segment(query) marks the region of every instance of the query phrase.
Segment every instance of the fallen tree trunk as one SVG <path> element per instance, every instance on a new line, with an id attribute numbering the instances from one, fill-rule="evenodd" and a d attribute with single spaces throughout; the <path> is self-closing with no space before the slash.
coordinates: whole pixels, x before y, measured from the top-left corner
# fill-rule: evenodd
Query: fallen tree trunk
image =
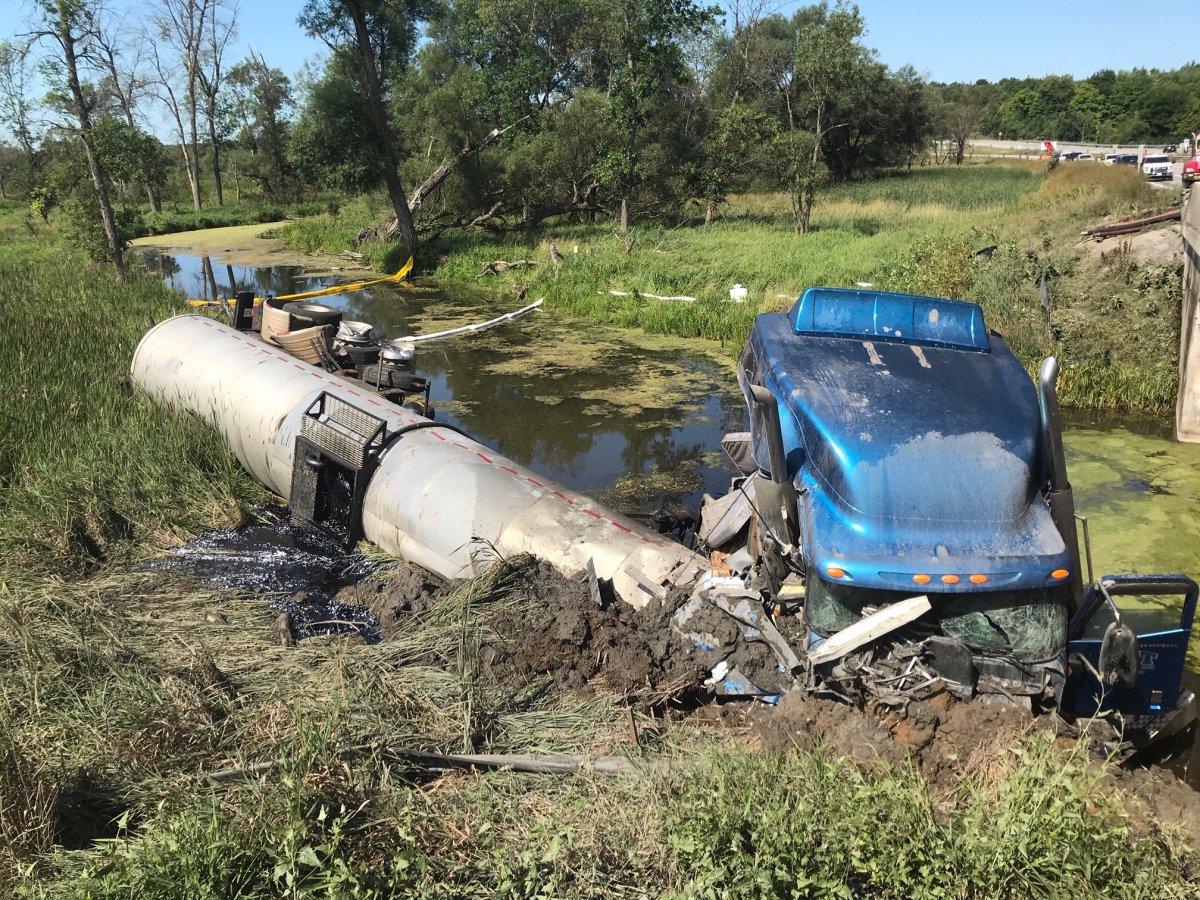
<path id="1" fill-rule="evenodd" d="M 1109 237 L 1135 232 L 1152 225 L 1180 219 L 1181 215 L 1181 209 L 1177 208 L 1160 214 L 1140 219 L 1117 223 L 1084 231 L 1083 235 L 1099 240 Z"/>
<path id="2" fill-rule="evenodd" d="M 507 769 L 522 773 L 563 775 L 585 772 L 612 777 L 639 775 L 659 767 L 662 763 L 639 765 L 624 756 L 602 756 L 590 757 L 560 754 L 449 754 L 402 748 L 379 748 L 382 755 L 431 771 L 478 770 Z M 210 780 L 219 783 L 249 779 L 271 773 L 278 769 L 280 764 L 276 759 L 243 767 L 237 767 L 206 773 Z M 372 745 L 361 745 L 344 750 L 342 756 L 362 755 L 377 749 Z"/>
<path id="3" fill-rule="evenodd" d="M 465 158 L 483 151 L 508 131 L 529 117 L 526 116 L 503 128 L 494 128 L 476 144 L 469 143 L 456 155 L 443 160 L 430 176 L 415 190 L 409 199 L 409 208 L 414 217 L 430 194 L 440 186 L 443 182 Z M 381 234 L 382 240 L 393 240 L 399 229 L 399 224 L 394 216 L 384 224 Z"/>

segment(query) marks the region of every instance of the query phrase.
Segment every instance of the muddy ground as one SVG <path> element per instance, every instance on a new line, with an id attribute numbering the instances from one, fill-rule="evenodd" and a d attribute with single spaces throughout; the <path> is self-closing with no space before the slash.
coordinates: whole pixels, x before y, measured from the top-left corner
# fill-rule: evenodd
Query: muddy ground
<path id="1" fill-rule="evenodd" d="M 480 659 L 497 680 L 513 679 L 531 680 L 548 676 L 563 689 L 612 692 L 623 696 L 668 697 L 685 691 L 705 674 L 688 645 L 668 627 L 669 609 L 657 603 L 638 611 L 603 591 L 601 605 L 595 602 L 587 581 L 564 578 L 544 562 L 517 571 L 520 582 L 515 592 L 523 602 L 481 613 L 486 629 Z M 455 591 L 457 583 L 442 581 L 414 567 L 401 567 L 384 579 L 371 579 L 339 592 L 338 601 L 367 607 L 378 618 L 381 637 L 387 641 Z"/>
<path id="2" fill-rule="evenodd" d="M 487 613 L 488 634 L 480 658 L 497 680 L 550 678 L 564 690 L 615 694 L 700 726 L 742 735 L 751 745 L 767 750 L 832 748 L 867 768 L 912 765 L 928 780 L 933 798 L 950 796 L 968 774 L 984 775 L 1003 766 L 1004 756 L 1034 729 L 1056 729 L 1056 719 L 1050 715 L 1034 716 L 1011 705 L 978 699 L 965 704 L 945 693 L 909 706 L 906 712 L 854 708 L 837 701 L 813 698 L 796 692 L 784 694 L 777 706 L 759 702 L 713 702 L 703 684 L 709 672 L 691 645 L 670 629 L 671 600 L 638 611 L 611 597 L 597 606 L 586 581 L 566 579 L 544 563 L 524 569 L 516 594 L 522 601 Z M 383 640 L 396 636 L 456 588 L 415 568 L 403 567 L 383 579 L 372 579 L 340 592 L 338 601 L 367 606 L 379 619 Z M 1154 767 L 1117 770 L 1105 777 L 1106 783 L 1136 797 L 1149 820 L 1179 824 L 1194 847 L 1200 848 L 1200 794 L 1165 769 Z M 743 644 L 733 662 L 748 675 L 768 684 L 776 662 L 764 644 Z M 705 625 L 715 634 L 732 640 L 736 625 L 715 608 Z"/>

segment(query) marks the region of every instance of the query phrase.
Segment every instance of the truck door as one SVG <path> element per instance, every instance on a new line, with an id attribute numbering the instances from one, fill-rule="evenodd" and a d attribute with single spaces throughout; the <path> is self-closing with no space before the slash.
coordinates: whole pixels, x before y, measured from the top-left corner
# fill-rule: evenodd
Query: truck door
<path id="1" fill-rule="evenodd" d="M 1061 705 L 1065 712 L 1086 716 L 1109 710 L 1121 713 L 1125 718 L 1144 716 L 1158 717 L 1174 712 L 1182 699 L 1182 679 L 1198 595 L 1197 584 L 1184 575 L 1104 576 L 1090 590 L 1069 627 L 1068 674 Z"/>

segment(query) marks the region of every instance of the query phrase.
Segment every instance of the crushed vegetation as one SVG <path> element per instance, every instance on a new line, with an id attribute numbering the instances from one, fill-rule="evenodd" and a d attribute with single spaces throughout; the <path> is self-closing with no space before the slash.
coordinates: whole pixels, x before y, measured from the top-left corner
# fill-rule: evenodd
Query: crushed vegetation
<path id="1" fill-rule="evenodd" d="M 447 585 L 404 564 L 385 567 L 342 599 L 374 599 L 377 612 L 394 611 L 391 635 L 376 647 L 331 636 L 282 647 L 273 631 L 274 614 L 261 603 L 153 575 L 98 579 L 49 591 L 10 581 L 0 597 L 0 659 L 11 674 L 0 697 L 6 743 L 0 756 L 0 829 L 27 837 L 4 844 L 0 881 L 41 896 L 557 896 L 700 896 L 1027 897 L 1186 897 L 1195 892 L 1195 821 L 1167 822 L 1095 761 L 1082 743 L 1064 741 L 1013 712 L 934 704 L 901 720 L 826 702 L 787 697 L 780 706 L 694 706 L 695 678 L 671 660 L 688 655 L 686 646 L 663 644 L 659 668 L 625 671 L 628 661 L 664 635 L 660 614 L 594 606 L 586 587 L 528 559 L 513 559 L 470 581 Z M 565 778 L 498 771 L 436 775 L 403 757 L 408 750 L 628 755 L 643 774 L 614 780 L 586 772 Z M 214 784 L 201 773 L 243 771 Z"/>

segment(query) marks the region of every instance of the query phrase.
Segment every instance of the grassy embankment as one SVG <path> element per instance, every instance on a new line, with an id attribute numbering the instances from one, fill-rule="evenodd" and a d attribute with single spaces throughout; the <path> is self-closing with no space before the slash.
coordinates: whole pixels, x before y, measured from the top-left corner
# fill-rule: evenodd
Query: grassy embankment
<path id="1" fill-rule="evenodd" d="M 312 201 L 281 204 L 267 204 L 243 201 L 226 203 L 222 206 L 207 205 L 200 210 L 193 209 L 190 204 L 175 202 L 164 204 L 160 212 L 153 212 L 147 206 L 141 209 L 138 225 L 126 238 L 131 238 L 229 226 L 258 224 L 320 215 L 338 211 L 339 206 L 336 202 Z"/>
<path id="2" fill-rule="evenodd" d="M 734 733 L 714 736 L 652 718 L 636 697 L 645 759 L 671 763 L 637 780 L 535 777 L 503 773 L 422 778 L 388 752 L 388 747 L 613 752 L 623 744 L 625 700 L 497 681 L 479 661 L 491 614 L 521 601 L 520 567 L 498 570 L 415 619 L 403 638 L 377 648 L 338 638 L 282 647 L 264 605 L 129 568 L 130 561 L 205 524 L 229 521 L 260 495 L 207 429 L 138 398 L 125 376 L 145 316 L 175 309 L 171 295 L 151 279 L 120 286 L 64 249 L 52 231 L 29 232 L 11 215 L 0 228 L 0 667 L 0 894 L 96 898 L 481 896 L 1184 897 L 1194 893 L 1192 857 L 1173 838 L 1102 786 L 1077 749 L 1055 747 L 1043 736 L 986 755 L 954 792 L 937 794 L 912 770 L 858 765 L 825 751 L 758 755 Z M 213 784 L 202 772 L 267 760 L 280 763 L 260 777 Z"/>
<path id="3" fill-rule="evenodd" d="M 1081 229 L 1113 216 L 1172 203 L 1170 192 L 1156 192 L 1129 168 L 1069 163 L 1048 174 L 1044 163 L 1010 163 L 919 170 L 876 181 L 834 187 L 820 196 L 814 215 L 814 233 L 793 235 L 783 195 L 734 196 L 713 225 L 704 227 L 700 211 L 672 225 L 637 225 L 630 250 L 611 225 L 545 224 L 527 235 L 461 234 L 448 236 L 429 250 L 426 270 L 450 281 L 472 282 L 489 260 L 533 258 L 539 265 L 480 280 L 504 297 L 520 285 L 550 305 L 612 324 L 724 340 L 739 348 L 756 313 L 784 308 L 805 288 L 813 285 L 852 286 L 861 280 L 883 288 L 980 301 L 993 328 L 1001 332 L 1032 370 L 1044 355 L 1056 353 L 1064 367 L 1059 391 L 1065 405 L 1163 411 L 1174 404 L 1179 291 L 1178 268 L 1120 257 L 1102 267 L 1076 247 Z M 358 230 L 373 221 L 378 205 L 362 200 L 345 205 L 338 216 L 325 215 L 285 225 L 279 235 L 298 249 L 336 251 L 353 247 Z M 611 290 L 697 297 L 695 304 L 611 296 Z M 363 248 L 377 269 L 395 266 L 395 249 L 369 245 Z M 1038 278 L 1047 270 L 1052 313 L 1049 334 L 1038 297 Z M 735 281 L 748 287 L 750 302 L 737 306 L 726 301 Z M 990 262 L 976 262 L 973 251 L 998 243 Z M 566 258 L 558 267 L 550 262 L 551 239 Z"/>

